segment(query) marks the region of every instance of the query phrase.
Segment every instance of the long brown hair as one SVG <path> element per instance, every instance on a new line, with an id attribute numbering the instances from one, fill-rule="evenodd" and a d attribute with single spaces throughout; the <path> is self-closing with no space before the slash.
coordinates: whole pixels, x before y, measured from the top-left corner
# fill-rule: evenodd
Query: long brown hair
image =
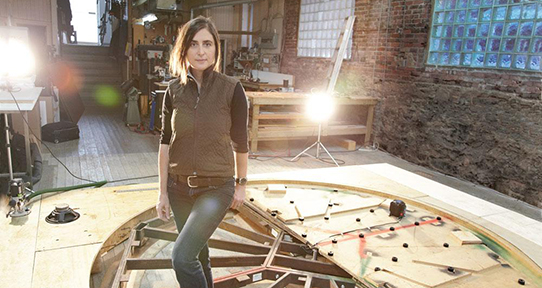
<path id="1" fill-rule="evenodd" d="M 212 21 L 208 18 L 202 16 L 198 16 L 184 24 L 179 30 L 177 39 L 170 55 L 170 67 L 169 67 L 171 75 L 175 77 L 179 77 L 182 84 L 186 84 L 188 71 L 189 67 L 187 57 L 187 52 L 194 37 L 200 30 L 207 29 L 213 37 L 215 44 L 216 51 L 215 54 L 215 60 L 213 70 L 218 72 L 220 69 L 220 62 L 221 56 L 220 41 L 217 29 Z"/>

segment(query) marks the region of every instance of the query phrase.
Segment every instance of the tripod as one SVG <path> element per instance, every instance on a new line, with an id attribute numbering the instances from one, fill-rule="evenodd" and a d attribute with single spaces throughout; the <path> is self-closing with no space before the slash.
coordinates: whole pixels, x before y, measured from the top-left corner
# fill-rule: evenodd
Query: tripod
<path id="1" fill-rule="evenodd" d="M 323 124 L 319 123 L 318 132 L 318 136 L 317 141 L 308 147 L 293 158 L 289 161 L 294 161 L 298 159 L 302 154 L 306 154 L 311 157 L 321 160 L 320 153 L 320 147 L 322 148 L 335 164 L 337 167 L 341 167 L 340 166 L 334 158 L 329 152 L 326 148 L 321 141 L 321 135 L 322 125 Z M 316 145 L 316 156 L 312 156 L 312 155 L 305 153 L 309 150 Z"/>

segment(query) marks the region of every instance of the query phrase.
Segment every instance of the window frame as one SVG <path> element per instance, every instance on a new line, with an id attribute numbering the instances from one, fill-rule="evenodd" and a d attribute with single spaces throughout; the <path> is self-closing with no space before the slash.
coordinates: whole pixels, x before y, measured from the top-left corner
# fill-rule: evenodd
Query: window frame
<path id="1" fill-rule="evenodd" d="M 492 5 L 485 5 L 484 0 L 480 0 L 480 5 L 475 8 L 469 6 L 473 0 L 467 0 L 467 8 L 458 8 L 460 0 L 456 0 L 456 7 L 453 9 L 446 8 L 441 10 L 437 10 L 438 0 L 433 0 L 430 19 L 424 63 L 426 67 L 438 68 L 443 67 L 447 68 L 480 69 L 484 70 L 491 69 L 503 71 L 530 73 L 538 73 L 542 72 L 542 55 L 534 52 L 535 39 L 542 39 L 542 37 L 536 35 L 536 31 L 537 25 L 542 25 L 542 18 L 538 18 L 540 13 L 542 13 L 542 4 L 540 1 L 518 2 L 516 3 L 512 0 L 508 0 L 506 4 L 496 4 L 497 0 L 492 1 Z M 443 37 L 433 38 L 438 26 L 442 27 L 451 26 L 451 33 L 450 37 L 445 37 L 444 40 L 450 40 L 450 46 L 448 51 L 441 50 L 443 44 L 439 44 L 439 50 L 432 51 L 433 39 L 438 39 L 442 41 Z M 469 22 L 467 19 L 463 22 L 455 22 L 459 11 L 465 11 L 465 17 L 469 17 L 468 12 L 475 9 L 479 10 L 478 11 L 476 22 Z M 448 53 L 449 57 L 448 63 L 450 63 L 453 54 L 460 54 L 459 64 L 442 64 L 438 63 L 442 53 Z M 521 25 L 526 22 L 533 22 L 531 36 L 521 36 Z M 524 7 L 528 5 L 535 5 L 534 17 L 531 19 L 523 19 Z M 508 24 L 514 22 L 518 23 L 516 36 L 506 36 L 506 31 Z M 522 38 L 530 40 L 527 52 L 515 52 Z M 531 56 L 540 56 L 539 65 L 539 70 L 529 69 L 529 61 Z M 525 68 L 518 68 L 514 67 L 515 60 L 517 55 L 524 55 L 526 59 L 525 62 Z M 502 34 L 498 37 L 492 37 L 492 29 L 496 23 L 503 23 Z M 476 66 L 472 64 L 476 53 L 483 53 L 484 57 L 484 62 L 482 66 Z M 511 6 L 521 6 L 518 18 L 512 20 L 508 19 L 511 12 Z M 506 13 L 503 20 L 495 20 L 496 8 L 506 7 Z M 511 51 L 502 51 L 506 39 L 514 39 L 514 46 Z M 510 63 L 510 67 L 503 67 L 499 64 L 504 55 L 511 55 Z M 488 51 L 492 39 L 499 39 L 499 46 L 498 51 Z M 486 8 L 491 9 L 490 21 L 482 21 L 482 10 Z M 488 24 L 488 32 L 486 36 L 479 36 L 479 31 L 481 24 Z M 484 51 L 476 51 L 476 41 L 485 39 L 485 47 Z M 467 37 L 468 25 L 476 25 L 475 35 L 472 37 Z M 496 66 L 488 66 L 489 55 L 497 54 Z M 464 28 L 463 36 L 455 37 L 456 27 L 463 24 Z M 464 48 L 467 39 L 473 39 L 472 51 L 465 51 Z M 464 54 L 471 54 L 471 63 L 469 66 L 460 64 L 464 61 Z M 453 45 L 456 40 L 461 40 L 461 50 L 454 50 Z M 436 63 L 430 63 L 432 53 L 439 53 Z M 442 23 L 438 22 L 437 16 L 439 12 L 443 12 L 445 16 Z M 453 21 L 447 23 L 447 19 L 448 12 L 454 12 Z M 451 0 L 442 0 L 446 3 Z M 444 28 L 442 33 L 445 33 Z"/>
<path id="2" fill-rule="evenodd" d="M 332 59 L 336 47 L 338 42 L 339 36 L 335 39 L 326 38 L 302 39 L 300 34 L 302 33 L 301 27 L 302 21 L 301 23 L 302 15 L 302 6 L 304 1 L 311 1 L 309 0 L 301 0 L 300 5 L 297 36 L 296 55 L 297 58 L 318 59 Z M 323 49 L 321 48 L 300 48 L 300 44 L 302 40 L 330 41 L 332 41 L 332 48 L 322 48 L 331 50 L 331 56 L 314 56 L 300 55 L 300 49 Z M 351 7 L 343 8 L 345 9 L 351 9 L 351 14 L 345 16 L 342 23 L 339 22 L 338 35 L 340 35 L 349 16 L 354 16 L 355 14 L 356 0 L 339 0 L 346 2 L 351 1 Z M 344 59 L 345 60 L 351 60 L 352 58 L 353 37 L 354 33 L 351 33 Z M 327 31 L 324 27 L 320 30 L 309 30 L 314 32 L 321 31 Z M 327 20 L 336 21 L 340 21 L 340 15 L 339 18 L 333 18 Z M 321 4 L 321 2 L 328 2 L 324 0 L 314 0 L 320 2 L 316 3 L 312 3 L 313 4 Z M 310 12 L 309 13 L 325 12 L 328 10 L 318 10 L 320 11 Z M 342 11 L 342 8 L 331 10 L 334 11 Z M 304 3 L 307 5 L 310 5 L 311 3 Z M 318 23 L 316 22 L 308 22 L 311 23 Z M 334 32 L 338 30 L 332 30 Z"/>

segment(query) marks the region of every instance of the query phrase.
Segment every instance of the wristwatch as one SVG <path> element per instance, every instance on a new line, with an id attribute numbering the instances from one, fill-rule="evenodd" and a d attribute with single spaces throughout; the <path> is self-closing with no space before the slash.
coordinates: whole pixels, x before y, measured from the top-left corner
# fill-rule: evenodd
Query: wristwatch
<path id="1" fill-rule="evenodd" d="M 237 178 L 236 177 L 235 182 L 238 184 L 243 186 L 246 185 L 246 184 L 248 180 L 246 177 L 240 177 L 242 178 Z"/>

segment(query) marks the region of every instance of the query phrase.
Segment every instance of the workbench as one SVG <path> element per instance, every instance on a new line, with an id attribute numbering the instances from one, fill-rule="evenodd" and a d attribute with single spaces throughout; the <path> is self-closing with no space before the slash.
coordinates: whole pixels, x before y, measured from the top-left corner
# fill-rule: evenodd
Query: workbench
<path id="1" fill-rule="evenodd" d="M 258 142 L 263 141 L 306 138 L 317 135 L 318 123 L 306 122 L 307 117 L 303 112 L 293 111 L 291 106 L 298 106 L 303 107 L 307 102 L 309 95 L 300 93 L 264 92 L 246 92 L 250 105 L 249 135 L 251 152 L 256 152 L 258 147 Z M 374 108 L 378 102 L 377 98 L 367 97 L 334 97 L 334 102 L 336 106 L 362 106 L 367 108 L 367 115 L 365 123 L 350 123 L 338 122 L 331 119 L 322 126 L 322 136 L 351 135 L 359 135 L 364 134 L 364 144 L 369 142 L 371 136 L 374 113 Z M 282 121 L 275 121 L 271 124 L 267 123 L 261 123 L 260 120 L 284 120 Z"/>

